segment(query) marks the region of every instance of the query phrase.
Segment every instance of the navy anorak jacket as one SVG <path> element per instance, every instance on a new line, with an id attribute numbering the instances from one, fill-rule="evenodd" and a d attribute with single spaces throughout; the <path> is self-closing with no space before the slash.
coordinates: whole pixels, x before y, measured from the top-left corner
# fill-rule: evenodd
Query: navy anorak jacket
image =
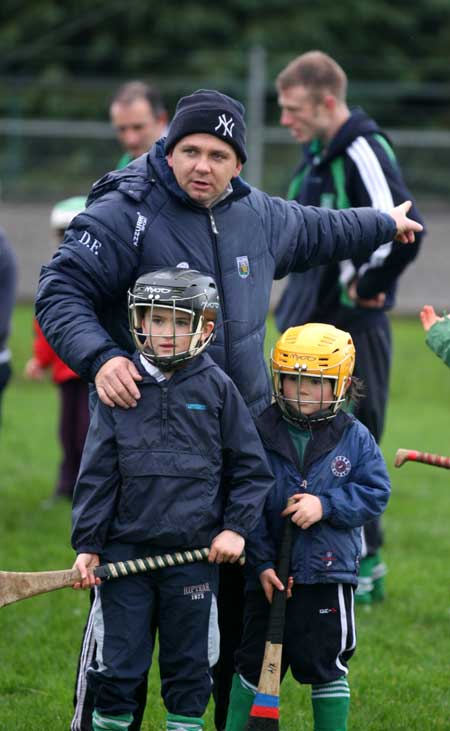
<path id="1" fill-rule="evenodd" d="M 382 513 L 386 507 L 390 493 L 390 482 L 385 463 L 378 446 L 366 427 L 353 417 L 340 411 L 334 419 L 313 430 L 305 451 L 303 467 L 299 463 L 298 453 L 289 435 L 288 427 L 277 405 L 272 405 L 257 420 L 257 426 L 268 456 L 275 478 L 275 484 L 266 499 L 263 515 L 257 527 L 248 538 L 246 546 L 249 588 L 260 588 L 259 573 L 268 568 L 276 568 L 278 548 L 281 540 L 285 519 L 280 516 L 292 494 L 308 492 L 320 498 L 323 510 L 323 519 L 304 531 L 296 526 L 291 558 L 290 572 L 295 582 L 309 584 L 343 582 L 356 585 L 361 553 L 361 526 Z"/>
<path id="2" fill-rule="evenodd" d="M 66 233 L 64 241 L 49 264 L 42 269 L 36 304 L 37 317 L 45 336 L 62 359 L 86 380 L 93 380 L 99 368 L 113 356 L 126 355 L 133 351 L 127 320 L 127 291 L 141 274 L 164 267 L 184 265 L 214 277 L 219 287 L 221 311 L 216 340 L 210 351 L 212 357 L 235 382 L 254 416 L 261 413 L 271 402 L 271 389 L 263 350 L 265 327 L 273 279 L 282 278 L 292 270 L 303 271 L 326 262 L 358 256 L 366 259 L 381 244 L 395 236 L 395 222 L 389 215 L 368 209 L 336 211 L 302 207 L 295 203 L 272 197 L 248 185 L 239 177 L 232 179 L 230 193 L 210 208 L 197 205 L 179 186 L 164 155 L 164 140 L 160 140 L 150 151 L 122 170 L 109 173 L 95 185 L 88 200 L 87 210 L 75 218 Z"/>
<path id="3" fill-rule="evenodd" d="M 101 553 L 106 544 L 112 542 L 143 544 L 151 551 L 182 549 L 209 546 L 215 535 L 226 529 L 235 531 L 245 538 L 260 517 L 265 497 L 273 482 L 272 474 L 254 423 L 242 398 L 230 378 L 204 352 L 175 372 L 169 380 L 158 381 L 145 371 L 137 356 L 133 361 L 144 379 L 140 383 L 141 397 L 135 409 L 110 408 L 98 401 L 93 412 L 74 496 L 72 544 L 76 552 Z M 226 476 L 226 490 L 222 482 L 222 475 Z"/>

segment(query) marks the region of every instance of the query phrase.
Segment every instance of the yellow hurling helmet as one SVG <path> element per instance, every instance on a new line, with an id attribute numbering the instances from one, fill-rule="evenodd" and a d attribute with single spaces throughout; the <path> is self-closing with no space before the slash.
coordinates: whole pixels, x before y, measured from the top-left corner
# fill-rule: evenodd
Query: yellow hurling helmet
<path id="1" fill-rule="evenodd" d="M 288 419 L 296 423 L 320 421 L 333 418 L 344 402 L 348 384 L 354 368 L 355 360 L 355 348 L 350 334 L 331 325 L 318 323 L 309 323 L 304 325 L 290 328 L 284 332 L 276 343 L 271 355 L 271 367 L 274 396 L 281 410 Z M 301 379 L 305 377 L 321 379 L 323 392 L 323 381 L 328 379 L 332 382 L 333 400 L 324 401 L 322 395 L 319 401 L 309 402 L 317 406 L 313 413 L 307 416 L 302 412 L 300 394 Z M 283 375 L 296 375 L 298 379 L 295 398 L 287 399 L 283 392 Z"/>

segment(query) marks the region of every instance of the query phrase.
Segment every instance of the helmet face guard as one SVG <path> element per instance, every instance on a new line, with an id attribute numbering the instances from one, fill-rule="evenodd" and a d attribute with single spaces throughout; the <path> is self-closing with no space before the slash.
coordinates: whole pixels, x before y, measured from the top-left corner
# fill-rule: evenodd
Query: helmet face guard
<path id="1" fill-rule="evenodd" d="M 280 409 L 287 420 L 297 425 L 307 428 L 310 424 L 332 419 L 345 402 L 347 389 L 353 372 L 355 357 L 355 349 L 350 335 L 332 326 L 318 323 L 310 323 L 306 325 L 288 329 L 277 342 L 271 354 L 271 369 L 274 397 Z M 313 400 L 301 397 L 302 379 L 315 379 L 320 389 L 318 398 Z M 289 398 L 284 394 L 283 381 L 287 375 L 294 376 L 296 380 L 294 394 Z M 324 386 L 327 381 L 331 384 L 332 398 L 324 398 Z M 311 412 L 311 405 L 318 407 Z M 304 407 L 308 405 L 307 414 Z"/>
<path id="2" fill-rule="evenodd" d="M 130 329 L 136 347 L 148 361 L 163 370 L 171 370 L 202 352 L 214 338 L 214 328 L 208 336 L 204 338 L 204 327 L 208 321 L 216 322 L 219 307 L 219 303 L 216 286 L 212 278 L 193 270 L 175 268 L 160 270 L 141 276 L 128 294 L 128 309 Z M 166 312 L 172 324 L 169 334 L 156 334 L 152 325 L 157 315 Z M 167 342 L 170 337 L 173 348 L 165 355 L 158 354 L 158 345 L 162 338 Z M 181 328 L 178 321 L 181 312 L 187 314 L 189 319 L 188 330 Z M 180 338 L 188 339 L 188 344 L 183 350 L 179 349 Z"/>

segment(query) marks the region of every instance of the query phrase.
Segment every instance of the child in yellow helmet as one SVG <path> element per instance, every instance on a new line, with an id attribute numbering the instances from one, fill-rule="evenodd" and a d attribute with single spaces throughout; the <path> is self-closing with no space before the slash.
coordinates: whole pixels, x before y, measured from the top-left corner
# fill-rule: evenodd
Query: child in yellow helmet
<path id="1" fill-rule="evenodd" d="M 273 698 L 256 692 L 264 650 L 266 628 L 273 592 L 285 590 L 276 573 L 277 555 L 285 520 L 293 520 L 295 532 L 291 557 L 289 591 L 281 672 L 283 677 L 288 669 L 299 683 L 311 685 L 315 731 L 346 731 L 349 706 L 348 662 L 356 647 L 354 603 L 361 553 L 361 525 L 384 511 L 390 494 L 389 476 L 379 448 L 366 427 L 343 409 L 344 404 L 360 394 L 360 386 L 352 377 L 355 360 L 355 351 L 351 335 L 330 325 L 312 323 L 288 329 L 278 340 L 270 357 L 275 402 L 257 420 L 257 426 L 275 476 L 275 484 L 266 499 L 263 517 L 247 541 L 247 576 L 243 639 L 236 656 L 236 672 L 233 681 L 226 731 L 244 731 L 252 704 L 263 717 L 265 706 L 270 707 L 269 717 L 274 719 Z M 296 501 L 286 509 L 288 498 Z"/>

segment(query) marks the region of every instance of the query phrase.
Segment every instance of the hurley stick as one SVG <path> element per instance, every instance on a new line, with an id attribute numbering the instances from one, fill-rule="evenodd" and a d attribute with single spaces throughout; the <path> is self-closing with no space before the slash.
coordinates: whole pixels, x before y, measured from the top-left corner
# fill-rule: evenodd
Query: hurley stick
<path id="1" fill-rule="evenodd" d="M 81 580 L 80 572 L 76 568 L 67 570 L 38 572 L 8 572 L 0 571 L 0 607 L 40 594 L 63 588 L 70 587 Z M 113 579 L 140 573 L 144 573 L 162 568 L 205 560 L 209 554 L 209 547 L 191 550 L 106 564 L 97 567 L 94 571 L 94 575 L 102 579 Z M 238 562 L 244 563 L 245 559 L 242 555 Z"/>
<path id="2" fill-rule="evenodd" d="M 286 604 L 291 552 L 295 526 L 289 514 L 285 519 L 285 523 L 278 558 L 277 575 L 285 588 L 284 591 L 274 590 L 270 611 L 264 656 L 260 673 L 257 692 L 251 709 L 246 731 L 279 731 L 279 703 L 282 654 Z M 295 502 L 292 498 L 288 500 L 288 505 Z"/>
<path id="3" fill-rule="evenodd" d="M 414 450 L 402 449 L 401 448 L 397 450 L 395 457 L 395 466 L 400 467 L 407 461 L 413 461 L 436 466 L 441 468 L 450 469 L 450 458 L 447 457 Z"/>

